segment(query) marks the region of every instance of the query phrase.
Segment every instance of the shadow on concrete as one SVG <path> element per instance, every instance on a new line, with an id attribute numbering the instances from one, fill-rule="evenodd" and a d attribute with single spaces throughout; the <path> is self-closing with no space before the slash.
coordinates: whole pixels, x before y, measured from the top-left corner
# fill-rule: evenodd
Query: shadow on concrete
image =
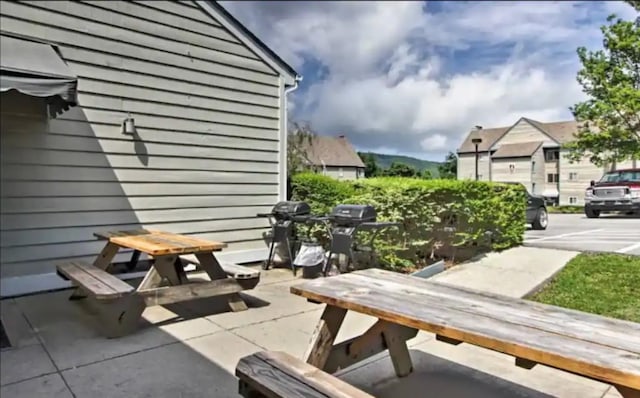
<path id="1" fill-rule="evenodd" d="M 432 397 L 463 398 L 512 398 L 516 397 L 529 398 L 551 398 L 552 396 L 523 386 L 495 376 L 425 352 L 413 349 L 410 353 L 414 364 L 414 372 L 405 378 L 397 378 L 393 372 L 393 367 L 390 359 L 386 357 L 367 366 L 359 368 L 344 374 L 341 378 L 355 385 L 378 398 L 417 397 L 427 396 Z M 378 374 L 381 379 L 375 380 L 370 379 L 373 374 Z"/>

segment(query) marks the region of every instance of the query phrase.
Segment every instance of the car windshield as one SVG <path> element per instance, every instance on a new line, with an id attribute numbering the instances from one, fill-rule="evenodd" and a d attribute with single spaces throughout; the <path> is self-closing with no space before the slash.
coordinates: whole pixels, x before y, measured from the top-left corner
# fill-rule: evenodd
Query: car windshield
<path id="1" fill-rule="evenodd" d="M 614 172 L 606 173 L 599 182 L 640 182 L 640 171 L 620 171 L 618 172 Z"/>

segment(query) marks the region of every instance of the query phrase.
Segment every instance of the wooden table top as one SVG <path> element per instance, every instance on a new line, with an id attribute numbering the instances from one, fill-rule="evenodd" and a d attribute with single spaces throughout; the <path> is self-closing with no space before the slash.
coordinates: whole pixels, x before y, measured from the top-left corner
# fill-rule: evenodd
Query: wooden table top
<path id="1" fill-rule="evenodd" d="M 291 293 L 331 305 L 366 314 L 398 324 L 431 332 L 453 339 L 469 343 L 614 384 L 640 389 L 640 324 L 538 303 L 439 283 L 420 278 L 377 269 L 367 269 L 337 276 L 312 280 L 291 287 Z"/>
<path id="2" fill-rule="evenodd" d="M 217 251 L 227 247 L 227 243 L 206 240 L 194 237 L 177 234 L 163 231 L 140 229 L 142 230 L 120 231 L 112 231 L 97 233 L 93 234 L 101 239 L 107 239 L 112 243 L 122 247 L 130 248 L 153 256 L 157 256 L 173 254 L 188 254 Z"/>

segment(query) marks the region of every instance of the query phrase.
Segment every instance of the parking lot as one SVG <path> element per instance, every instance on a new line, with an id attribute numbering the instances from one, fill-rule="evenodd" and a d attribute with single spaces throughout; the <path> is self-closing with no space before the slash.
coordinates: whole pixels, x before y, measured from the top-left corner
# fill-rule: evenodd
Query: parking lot
<path id="1" fill-rule="evenodd" d="M 589 219 L 582 214 L 549 214 L 549 227 L 544 231 L 526 230 L 524 246 L 581 251 L 612 252 L 640 255 L 640 216 L 603 215 L 596 219 Z"/>

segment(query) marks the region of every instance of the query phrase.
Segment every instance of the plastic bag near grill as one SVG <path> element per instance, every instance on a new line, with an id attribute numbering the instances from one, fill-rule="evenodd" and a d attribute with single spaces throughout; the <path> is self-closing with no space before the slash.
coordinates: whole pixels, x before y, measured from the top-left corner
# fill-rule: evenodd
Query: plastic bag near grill
<path id="1" fill-rule="evenodd" d="M 10 90 L 16 90 L 24 94 L 45 99 L 49 108 L 52 117 L 73 106 L 77 105 L 77 77 L 66 65 L 52 45 L 44 43 L 11 36 L 1 35 L 0 40 L 0 92 L 6 92 Z"/>
<path id="2" fill-rule="evenodd" d="M 317 266 L 324 263 L 326 256 L 324 248 L 319 244 L 303 242 L 299 251 L 293 263 L 297 267 L 310 267 Z"/>

